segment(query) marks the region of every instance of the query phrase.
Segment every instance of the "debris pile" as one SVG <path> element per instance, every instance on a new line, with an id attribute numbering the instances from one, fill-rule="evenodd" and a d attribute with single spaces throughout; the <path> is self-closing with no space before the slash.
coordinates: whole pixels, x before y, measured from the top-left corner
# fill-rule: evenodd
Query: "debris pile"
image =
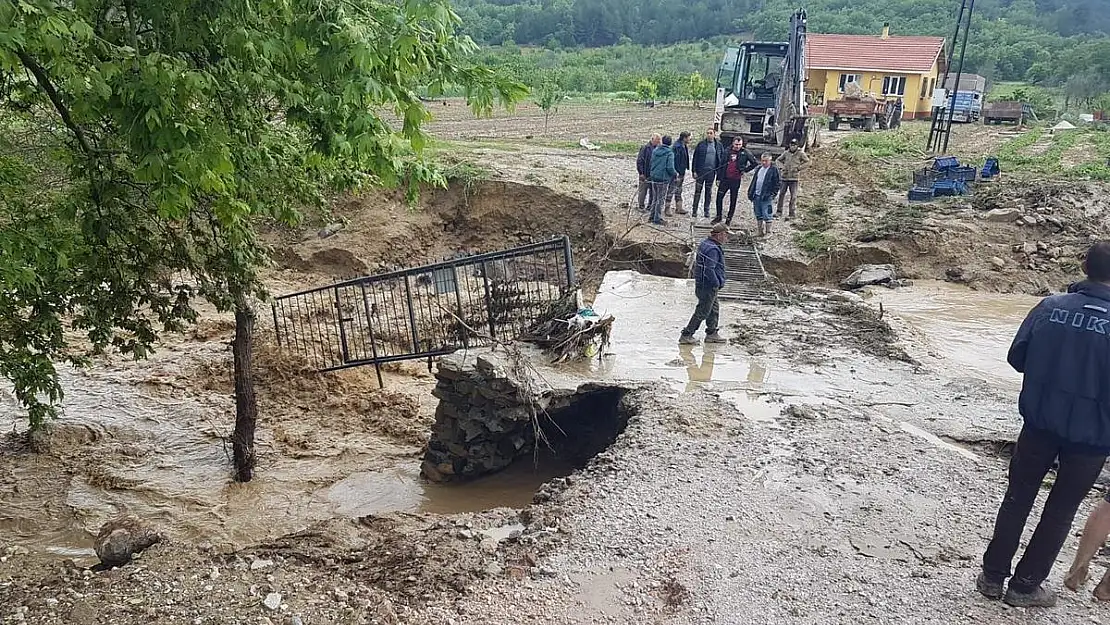
<path id="1" fill-rule="evenodd" d="M 598 315 L 591 308 L 580 306 L 576 294 L 558 301 L 547 314 L 521 338 L 526 341 L 537 345 L 552 356 L 552 362 L 560 362 L 602 355 L 609 342 L 614 317 L 607 315 L 603 317 Z"/>

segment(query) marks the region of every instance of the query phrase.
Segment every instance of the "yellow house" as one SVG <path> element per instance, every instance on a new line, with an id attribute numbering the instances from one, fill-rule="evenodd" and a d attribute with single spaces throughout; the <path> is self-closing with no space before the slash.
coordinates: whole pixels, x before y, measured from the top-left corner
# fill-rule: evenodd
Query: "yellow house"
<path id="1" fill-rule="evenodd" d="M 884 26 L 881 36 L 822 34 L 808 34 L 806 41 L 806 58 L 807 80 L 805 89 L 811 112 L 823 114 L 825 101 L 842 98 L 847 83 L 855 83 L 866 93 L 878 98 L 901 98 L 903 102 L 903 115 L 904 119 L 927 118 L 931 115 L 933 92 L 945 66 L 944 39 L 939 37 L 907 36 L 890 36 L 888 26 Z"/>

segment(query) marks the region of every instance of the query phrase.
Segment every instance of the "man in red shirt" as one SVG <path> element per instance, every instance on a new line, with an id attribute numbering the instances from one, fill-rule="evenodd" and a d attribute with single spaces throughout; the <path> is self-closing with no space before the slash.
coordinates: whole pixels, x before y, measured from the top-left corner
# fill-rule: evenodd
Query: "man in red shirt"
<path id="1" fill-rule="evenodd" d="M 733 139 L 719 182 L 716 199 L 716 215 L 712 223 L 716 224 L 722 222 L 723 200 L 726 192 L 730 194 L 730 205 L 725 224 L 731 224 L 735 210 L 743 173 L 752 171 L 760 165 L 751 153 L 744 148 L 742 137 L 737 137 Z"/>

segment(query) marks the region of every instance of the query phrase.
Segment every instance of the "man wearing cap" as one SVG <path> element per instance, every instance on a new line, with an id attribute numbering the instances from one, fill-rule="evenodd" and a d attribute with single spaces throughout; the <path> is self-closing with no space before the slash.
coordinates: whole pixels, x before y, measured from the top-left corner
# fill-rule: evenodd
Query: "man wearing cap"
<path id="1" fill-rule="evenodd" d="M 788 150 L 783 152 L 777 160 L 781 168 L 782 185 L 778 195 L 777 210 L 774 216 L 781 217 L 783 213 L 784 202 L 788 191 L 790 196 L 789 211 L 786 217 L 787 220 L 794 219 L 796 212 L 796 203 L 800 173 L 803 168 L 810 160 L 805 152 L 800 149 L 799 142 L 795 139 L 790 142 Z"/>
<path id="2" fill-rule="evenodd" d="M 694 312 L 687 326 L 682 330 L 679 343 L 685 345 L 697 344 L 698 340 L 694 336 L 704 321 L 706 325 L 705 343 L 722 343 L 727 342 L 718 334 L 719 322 L 719 312 L 718 291 L 726 284 L 723 247 L 727 240 L 729 233 L 728 227 L 722 223 L 717 223 L 713 227 L 709 236 L 700 243 L 696 251 L 693 271 L 695 282 L 695 292 L 698 302 Z"/>

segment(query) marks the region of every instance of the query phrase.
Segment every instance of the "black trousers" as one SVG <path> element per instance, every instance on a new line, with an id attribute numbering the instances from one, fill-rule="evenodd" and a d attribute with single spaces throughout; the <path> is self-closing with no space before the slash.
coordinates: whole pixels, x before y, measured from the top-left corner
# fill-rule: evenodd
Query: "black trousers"
<path id="1" fill-rule="evenodd" d="M 726 192 L 730 194 L 730 205 L 726 221 L 731 222 L 735 212 L 741 180 L 728 179 L 722 175 L 719 180 L 716 198 L 716 218 L 719 222 L 722 218 L 723 200 Z"/>
<path id="2" fill-rule="evenodd" d="M 1058 458 L 1059 464 L 1055 480 L 1036 528 L 1010 582 L 1010 588 L 1017 592 L 1027 593 L 1036 589 L 1047 577 L 1070 531 L 1078 507 L 1093 485 L 1106 459 L 1106 455 L 1065 451 L 1060 440 L 1049 433 L 1025 427 L 1019 436 L 1009 468 L 1009 484 L 997 516 L 993 537 L 983 557 L 983 571 L 988 578 L 999 582 L 1009 576 L 1012 560 L 1017 550 L 1025 524 L 1046 475 Z"/>

